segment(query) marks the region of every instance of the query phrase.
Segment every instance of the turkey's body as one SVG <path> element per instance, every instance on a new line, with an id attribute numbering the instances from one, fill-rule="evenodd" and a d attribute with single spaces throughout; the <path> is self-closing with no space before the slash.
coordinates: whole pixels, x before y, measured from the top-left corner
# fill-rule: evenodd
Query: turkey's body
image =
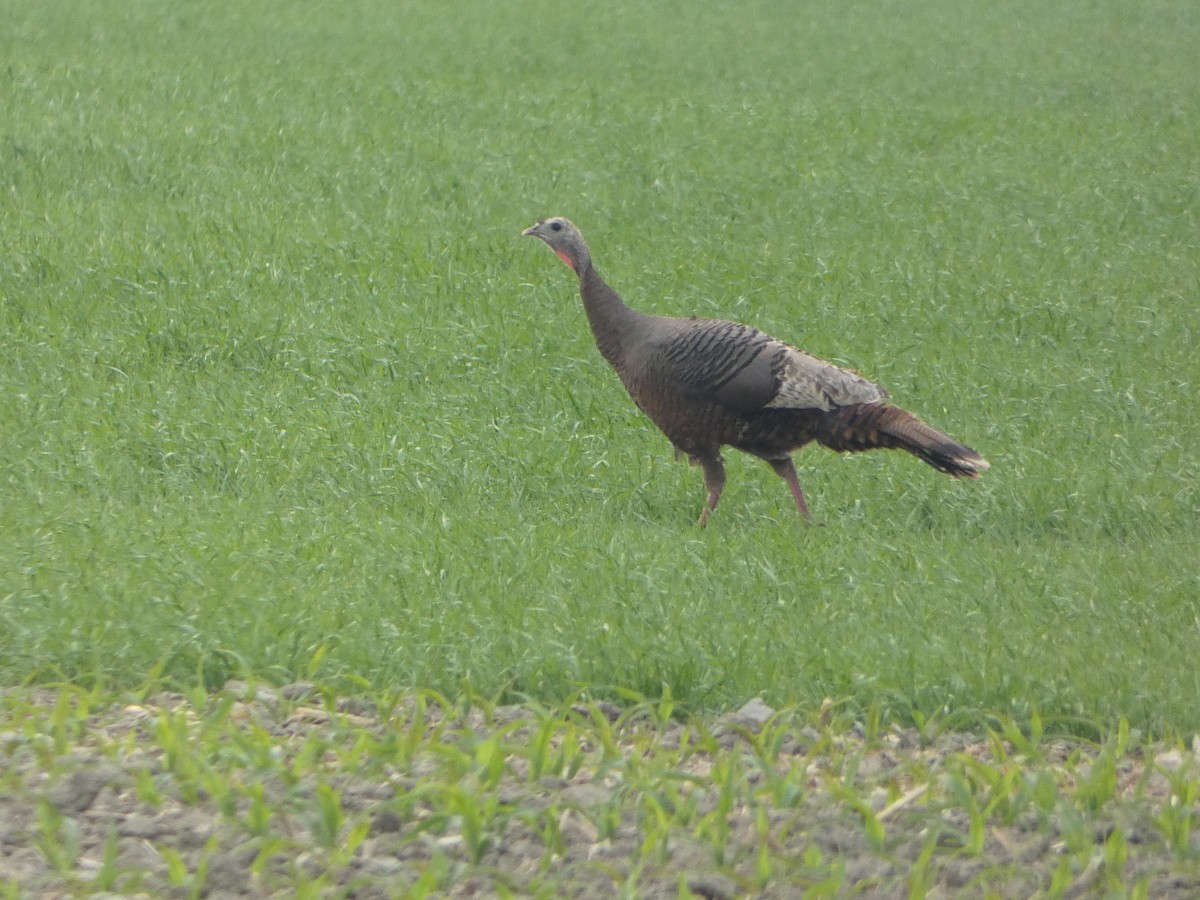
<path id="1" fill-rule="evenodd" d="M 975 477 L 989 465 L 981 456 L 886 401 L 887 391 L 856 374 L 832 365 L 745 325 L 721 320 L 651 316 L 630 309 L 596 271 L 578 228 L 564 218 L 546 219 L 524 232 L 544 239 L 579 276 L 582 299 L 598 348 L 617 373 L 632 398 L 681 453 L 703 468 L 708 496 L 698 524 L 703 525 L 719 499 L 726 478 L 720 448 L 726 445 L 766 460 L 788 484 L 799 512 L 809 515 L 791 460 L 791 454 L 813 440 L 839 452 L 893 447 L 909 451 L 941 471 L 956 477 Z"/>
<path id="2" fill-rule="evenodd" d="M 775 405 L 790 357 L 801 353 L 747 326 L 716 320 L 663 318 L 649 325 L 650 340 L 639 343 L 613 364 L 632 397 L 681 452 L 702 457 L 725 444 L 763 458 L 779 458 L 817 438 L 824 412 L 849 404 L 878 402 L 887 396 L 882 389 L 852 374 L 809 357 L 816 372 L 809 375 L 801 408 Z M 802 389 L 793 378 L 790 387 L 797 393 Z"/>

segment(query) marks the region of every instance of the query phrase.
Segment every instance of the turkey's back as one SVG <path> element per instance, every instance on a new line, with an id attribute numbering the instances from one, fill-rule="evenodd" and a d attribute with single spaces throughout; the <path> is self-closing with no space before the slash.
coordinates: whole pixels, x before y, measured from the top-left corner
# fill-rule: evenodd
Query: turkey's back
<path id="1" fill-rule="evenodd" d="M 651 317 L 643 334 L 613 363 L 632 398 L 679 450 L 694 456 L 711 456 L 724 444 L 767 459 L 778 459 L 814 439 L 824 410 L 835 408 L 838 399 L 829 392 L 876 397 L 887 395 L 858 376 L 817 360 L 749 326 L 723 320 Z M 787 398 L 788 409 L 773 405 Z M 857 381 L 871 390 L 853 387 Z"/>

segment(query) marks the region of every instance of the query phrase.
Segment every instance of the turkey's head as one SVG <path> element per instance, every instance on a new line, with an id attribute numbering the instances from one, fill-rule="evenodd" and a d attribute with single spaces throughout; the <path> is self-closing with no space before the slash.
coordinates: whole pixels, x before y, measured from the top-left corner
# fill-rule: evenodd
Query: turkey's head
<path id="1" fill-rule="evenodd" d="M 590 263 L 589 251 L 580 231 L 571 221 L 562 217 L 552 217 L 539 220 L 538 223 L 523 231 L 523 236 L 535 236 L 547 243 L 558 256 L 578 274 L 582 274 L 586 265 Z"/>

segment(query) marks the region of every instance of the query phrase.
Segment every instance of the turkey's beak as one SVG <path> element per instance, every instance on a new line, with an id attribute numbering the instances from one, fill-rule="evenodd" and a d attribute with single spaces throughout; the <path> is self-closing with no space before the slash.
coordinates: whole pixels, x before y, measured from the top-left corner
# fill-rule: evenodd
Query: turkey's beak
<path id="1" fill-rule="evenodd" d="M 537 230 L 542 223 L 540 222 L 526 229 L 522 232 L 522 236 L 537 236 Z"/>

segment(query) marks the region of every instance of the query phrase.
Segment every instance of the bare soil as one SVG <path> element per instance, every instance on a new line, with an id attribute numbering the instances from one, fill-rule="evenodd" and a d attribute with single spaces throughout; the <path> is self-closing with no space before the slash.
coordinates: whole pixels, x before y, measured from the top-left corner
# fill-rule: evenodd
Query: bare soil
<path id="1" fill-rule="evenodd" d="M 588 717 L 605 716 L 618 739 L 616 755 L 583 741 L 573 761 L 554 774 L 531 773 L 531 757 L 510 753 L 488 779 L 487 736 L 499 733 L 509 747 L 532 741 L 545 719 L 522 707 L 465 711 L 452 723 L 437 708 L 422 712 L 426 741 L 411 752 L 396 750 L 389 722 L 415 713 L 402 706 L 382 717 L 360 700 L 317 705 L 299 685 L 225 705 L 217 727 L 178 694 L 108 708 L 67 726 L 52 713 L 58 694 L 44 694 L 45 732 L 0 708 L 0 885 L 20 897 L 121 896 L 237 898 L 298 895 L 368 898 L 435 896 L 679 897 L 914 896 L 1113 896 L 1135 887 L 1154 898 L 1200 897 L 1196 837 L 1164 837 L 1163 810 L 1180 799 L 1177 772 L 1191 765 L 1191 752 L 1129 753 L 1116 760 L 1114 788 L 1089 808 L 1085 791 L 1098 748 L 1069 741 L 1045 741 L 1037 764 L 1025 764 L 1003 789 L 961 794 L 974 759 L 983 780 L 1011 771 L 1012 759 L 997 759 L 997 742 L 958 732 L 928 738 L 897 728 L 866 741 L 858 728 L 832 736 L 811 725 L 778 729 L 756 744 L 771 712 L 760 704 L 711 722 L 712 744 L 697 741 L 694 726 L 627 716 L 604 704 L 576 710 L 586 731 Z M 1002 804 L 1041 777 L 1053 778 L 1058 800 L 1004 814 Z M 178 722 L 189 724 L 184 747 L 168 732 Z"/>

